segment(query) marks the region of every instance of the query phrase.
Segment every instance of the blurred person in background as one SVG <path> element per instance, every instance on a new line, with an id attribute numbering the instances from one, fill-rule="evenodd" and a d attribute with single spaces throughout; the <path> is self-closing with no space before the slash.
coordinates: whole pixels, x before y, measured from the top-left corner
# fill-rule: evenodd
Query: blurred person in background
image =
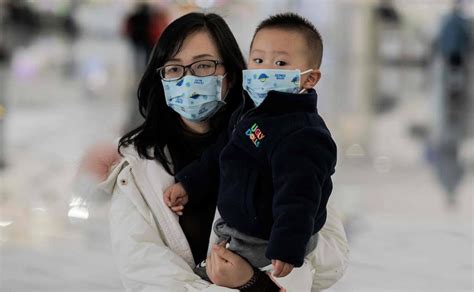
<path id="1" fill-rule="evenodd" d="M 460 69 L 466 66 L 470 45 L 470 37 L 468 25 L 469 25 L 463 14 L 463 0 L 456 0 L 450 13 L 443 20 L 437 41 L 437 47 L 443 59 L 448 66 L 453 69 Z"/>
<path id="2" fill-rule="evenodd" d="M 378 17 L 381 21 L 389 23 L 399 24 L 401 21 L 399 13 L 395 7 L 392 0 L 383 0 L 375 7 L 377 17 Z"/>
<path id="3" fill-rule="evenodd" d="M 122 31 L 124 35 L 132 47 L 135 73 L 134 76 L 137 80 L 141 77 L 145 69 L 154 45 L 158 40 L 163 31 L 169 23 L 169 17 L 167 12 L 164 7 L 154 6 L 146 2 L 139 1 L 136 5 L 134 10 L 128 15 L 125 18 Z M 125 133 L 135 128 L 143 122 L 143 120 L 138 111 L 138 105 L 136 99 L 132 98 L 130 101 L 128 116 L 123 127 L 123 132 Z M 136 88 L 135 80 L 132 88 Z"/>
<path id="4" fill-rule="evenodd" d="M 122 137 L 119 148 L 124 157 L 112 170 L 107 180 L 100 184 L 102 188 L 113 194 L 110 212 L 110 224 L 113 248 L 124 286 L 127 290 L 140 291 L 155 289 L 163 291 L 229 291 L 203 280 L 192 271 L 195 264 L 207 258 L 207 274 L 214 284 L 226 287 L 240 287 L 242 291 L 280 291 L 270 276 L 255 269 L 244 259 L 219 245 L 213 245 L 208 256 L 209 237 L 215 212 L 217 194 L 211 193 L 203 196 L 205 200 L 187 206 L 187 212 L 178 218 L 162 201 L 163 191 L 175 181 L 174 174 L 201 155 L 204 150 L 214 143 L 222 130 L 226 128 L 231 114 L 242 101 L 242 71 L 246 65 L 237 43 L 226 23 L 219 15 L 192 13 L 179 18 L 166 28 L 156 46 L 139 86 L 138 95 L 140 110 L 145 119 L 142 125 Z M 195 75 L 197 70 L 204 67 L 211 69 L 207 75 L 209 83 L 207 95 L 210 100 L 206 105 L 214 109 L 199 122 L 188 120 L 167 106 L 158 69 L 169 64 L 184 66 L 183 74 Z M 343 274 L 347 263 L 347 241 L 339 216 L 333 208 L 329 206 L 327 221 L 320 233 L 314 259 L 307 271 L 308 278 L 313 278 L 317 285 L 311 290 L 316 291 L 332 286 Z M 287 279 L 288 289 L 301 284 L 297 279 Z M 86 158 L 90 161 L 95 157 Z"/>
<path id="5" fill-rule="evenodd" d="M 439 178 L 447 193 L 448 204 L 452 206 L 455 202 L 455 192 L 463 175 L 462 162 L 458 159 L 460 146 L 467 130 L 467 124 L 469 109 L 469 96 L 468 92 L 469 78 L 469 67 L 472 45 L 467 21 L 463 15 L 463 0 L 456 0 L 451 12 L 443 19 L 439 33 L 435 43 L 435 49 L 441 65 L 441 73 L 437 82 L 441 85 L 437 103 L 437 121 L 432 138 L 435 168 Z"/>
<path id="6" fill-rule="evenodd" d="M 15 50 L 19 47 L 26 46 L 33 41 L 40 28 L 40 22 L 39 17 L 24 0 L 8 0 L 4 2 L 0 1 L 0 169 L 6 166 L 7 162 L 5 150 L 6 141 L 5 126 L 7 111 L 6 82 L 11 59 Z"/>
<path id="7" fill-rule="evenodd" d="M 386 113 L 394 108 L 399 99 L 400 89 L 400 77 L 398 64 L 401 62 L 401 30 L 403 22 L 402 16 L 392 0 L 382 0 L 374 9 L 374 14 L 373 39 L 368 44 L 368 50 L 373 50 L 373 54 L 377 56 L 374 66 L 375 74 L 373 75 L 374 91 L 372 99 L 375 114 Z"/>
<path id="8" fill-rule="evenodd" d="M 127 15 L 124 22 L 123 33 L 132 46 L 133 50 L 136 74 L 137 76 L 141 76 L 146 66 L 154 45 L 158 40 L 161 34 L 169 22 L 168 16 L 164 9 L 153 7 L 148 3 L 144 2 L 140 2 L 136 6 L 134 11 Z"/>

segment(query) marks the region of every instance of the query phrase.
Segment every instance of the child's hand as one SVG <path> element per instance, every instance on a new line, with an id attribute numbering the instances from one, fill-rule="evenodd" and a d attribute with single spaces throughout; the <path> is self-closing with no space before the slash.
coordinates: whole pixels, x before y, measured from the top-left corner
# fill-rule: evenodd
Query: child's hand
<path id="1" fill-rule="evenodd" d="M 272 260 L 272 264 L 274 269 L 273 276 L 278 277 L 284 277 L 288 275 L 292 270 L 294 267 L 294 266 L 288 263 L 278 260 Z"/>
<path id="2" fill-rule="evenodd" d="M 163 195 L 165 204 L 170 207 L 172 211 L 176 213 L 177 215 L 181 215 L 183 214 L 184 204 L 185 206 L 188 202 L 188 196 L 184 188 L 181 183 L 176 183 L 165 190 Z"/>

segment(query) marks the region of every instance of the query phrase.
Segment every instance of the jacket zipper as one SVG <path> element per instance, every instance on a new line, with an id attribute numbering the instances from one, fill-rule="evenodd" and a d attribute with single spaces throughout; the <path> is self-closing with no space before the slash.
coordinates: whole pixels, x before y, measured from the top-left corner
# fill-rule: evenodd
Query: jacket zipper
<path id="1" fill-rule="evenodd" d="M 233 126 L 233 129 L 232 134 L 234 134 L 236 127 L 244 118 L 248 116 L 255 111 L 258 107 L 255 107 L 253 108 L 242 114 L 241 114 L 236 122 Z M 242 108 L 244 109 L 245 107 L 245 92 L 244 94 L 244 100 Z"/>

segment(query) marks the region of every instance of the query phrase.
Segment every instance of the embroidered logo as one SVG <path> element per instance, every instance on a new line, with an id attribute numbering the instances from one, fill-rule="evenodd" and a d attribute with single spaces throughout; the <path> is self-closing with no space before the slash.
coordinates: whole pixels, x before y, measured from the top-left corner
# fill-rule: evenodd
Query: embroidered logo
<path id="1" fill-rule="evenodd" d="M 256 147 L 258 147 L 265 136 L 256 123 L 255 124 L 254 124 L 247 130 L 245 134 L 247 135 Z"/>

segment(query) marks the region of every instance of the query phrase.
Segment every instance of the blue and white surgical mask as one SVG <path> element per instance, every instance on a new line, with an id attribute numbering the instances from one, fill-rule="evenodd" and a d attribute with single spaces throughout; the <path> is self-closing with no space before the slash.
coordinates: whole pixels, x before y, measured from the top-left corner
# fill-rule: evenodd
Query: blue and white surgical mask
<path id="1" fill-rule="evenodd" d="M 206 120 L 218 111 L 225 103 L 222 99 L 221 95 L 222 83 L 224 76 L 212 76 L 200 77 L 189 75 L 187 75 L 180 79 L 172 81 L 166 81 L 162 80 L 166 102 L 166 104 L 185 119 L 196 122 Z"/>
<path id="2" fill-rule="evenodd" d="M 312 71 L 312 68 L 303 72 L 299 70 L 267 69 L 251 69 L 249 70 L 243 70 L 243 88 L 249 95 L 257 108 L 264 100 L 268 96 L 268 92 L 272 90 L 281 92 L 292 93 L 300 93 L 300 83 L 301 75 Z"/>

